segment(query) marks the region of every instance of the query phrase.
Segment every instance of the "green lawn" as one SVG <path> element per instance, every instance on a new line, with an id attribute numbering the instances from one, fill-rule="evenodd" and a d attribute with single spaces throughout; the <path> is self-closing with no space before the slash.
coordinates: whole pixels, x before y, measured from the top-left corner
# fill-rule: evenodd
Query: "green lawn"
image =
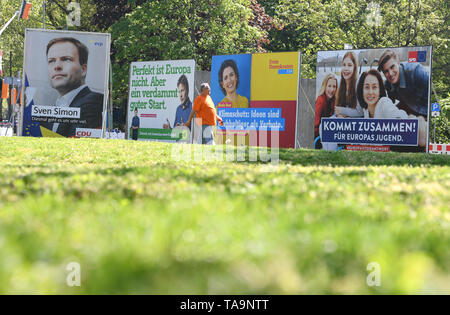
<path id="1" fill-rule="evenodd" d="M 192 161 L 174 159 L 172 152 L 185 147 L 171 144 L 109 140 L 67 139 L 0 138 L 0 293 L 60 293 L 65 294 L 118 293 L 169 294 L 205 294 L 406 293 L 450 293 L 450 157 L 416 154 L 352 152 L 330 152 L 307 150 L 280 150 L 279 166 L 260 162 Z M 81 267 L 81 287 L 68 287 L 66 265 L 77 261 Z M 369 287 L 366 282 L 367 264 L 377 262 L 381 269 L 381 286 Z M 205 150 L 215 149 L 211 147 L 193 146 Z"/>

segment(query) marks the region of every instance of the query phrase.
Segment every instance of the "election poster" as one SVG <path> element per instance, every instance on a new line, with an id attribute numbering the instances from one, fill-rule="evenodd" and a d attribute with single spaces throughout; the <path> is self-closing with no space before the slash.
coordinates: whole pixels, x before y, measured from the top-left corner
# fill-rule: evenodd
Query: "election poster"
<path id="1" fill-rule="evenodd" d="M 172 60 L 170 61 L 157 61 L 135 62 L 131 63 L 130 70 L 129 92 L 127 122 L 129 139 L 148 141 L 177 142 L 185 141 L 189 134 L 189 130 L 182 125 L 187 123 L 192 109 L 194 97 L 194 86 L 195 60 Z"/>
<path id="2" fill-rule="evenodd" d="M 72 138 L 87 137 L 98 138 L 102 137 L 104 128 L 104 115 L 108 98 L 108 87 L 110 55 L 110 34 L 36 29 L 25 29 L 24 86 L 24 105 L 22 119 L 22 136 L 43 137 L 61 137 Z"/>
<path id="3" fill-rule="evenodd" d="M 315 148 L 329 150 L 393 151 L 410 152 L 428 152 L 428 126 L 430 105 L 432 46 L 410 47 L 329 51 L 319 51 L 317 55 L 315 116 L 314 132 L 315 136 L 314 144 Z"/>
<path id="4" fill-rule="evenodd" d="M 297 120 L 297 107 L 301 57 L 299 52 L 284 52 L 282 53 L 267 53 L 213 56 L 211 70 L 211 97 L 217 109 L 217 113 L 223 120 L 224 126 L 217 125 L 216 138 L 216 143 L 230 143 L 236 145 L 241 145 L 296 148 Z"/>

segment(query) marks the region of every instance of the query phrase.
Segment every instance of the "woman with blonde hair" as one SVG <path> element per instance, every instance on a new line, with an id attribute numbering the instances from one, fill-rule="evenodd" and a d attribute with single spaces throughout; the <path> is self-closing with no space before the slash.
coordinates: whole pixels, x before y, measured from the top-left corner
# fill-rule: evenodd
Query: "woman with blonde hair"
<path id="1" fill-rule="evenodd" d="M 334 113 L 335 101 L 335 97 L 338 84 L 337 78 L 333 73 L 327 74 L 322 82 L 315 105 L 315 126 L 314 124 L 315 137 L 319 136 L 319 128 L 321 121 L 321 117 L 331 117 Z"/>

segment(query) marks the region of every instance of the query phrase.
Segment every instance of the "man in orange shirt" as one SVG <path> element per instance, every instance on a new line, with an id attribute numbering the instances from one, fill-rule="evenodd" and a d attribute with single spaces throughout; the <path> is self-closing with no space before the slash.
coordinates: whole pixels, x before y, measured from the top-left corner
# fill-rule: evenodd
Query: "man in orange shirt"
<path id="1" fill-rule="evenodd" d="M 201 94 L 195 99 L 192 110 L 189 117 L 188 122 L 184 125 L 189 128 L 191 121 L 195 113 L 197 113 L 197 119 L 200 119 L 202 127 L 202 144 L 214 144 L 214 136 L 213 129 L 216 124 L 216 118 L 222 126 L 223 125 L 223 121 L 221 117 L 217 115 L 217 113 L 213 102 L 210 96 L 210 87 L 208 83 L 202 83 L 200 88 Z"/>

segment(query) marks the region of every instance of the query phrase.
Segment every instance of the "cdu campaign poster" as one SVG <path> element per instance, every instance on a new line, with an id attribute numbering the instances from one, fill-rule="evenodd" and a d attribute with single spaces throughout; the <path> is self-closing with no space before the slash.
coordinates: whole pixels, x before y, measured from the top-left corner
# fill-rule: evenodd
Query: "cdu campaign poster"
<path id="1" fill-rule="evenodd" d="M 211 71 L 211 97 L 217 109 L 217 113 L 223 120 L 224 126 L 217 126 L 216 143 L 231 143 L 237 145 L 261 146 L 291 148 L 296 148 L 297 120 L 297 108 L 300 71 L 300 52 L 284 52 L 282 53 L 266 53 L 213 56 Z"/>
<path id="2" fill-rule="evenodd" d="M 36 29 L 25 29 L 24 84 L 24 102 L 22 127 L 23 125 L 22 136 L 43 137 L 89 137 L 98 138 L 102 137 L 104 126 L 103 119 L 108 97 L 108 76 L 110 56 L 110 34 Z"/>
<path id="3" fill-rule="evenodd" d="M 428 147 L 428 126 L 430 106 L 431 69 L 432 61 L 432 46 L 410 47 L 329 51 L 319 51 L 317 55 L 316 83 L 315 121 L 314 128 L 315 138 L 314 142 L 315 148 L 329 150 L 355 150 L 417 152 L 426 152 Z"/>
<path id="4" fill-rule="evenodd" d="M 195 65 L 195 60 L 173 60 L 169 61 L 157 61 L 135 62 L 131 63 L 130 68 L 129 90 L 127 122 L 129 133 L 129 139 L 140 140 L 170 142 L 177 142 L 188 137 L 188 132 L 187 127 L 182 127 L 187 122 L 193 106 Z"/>

